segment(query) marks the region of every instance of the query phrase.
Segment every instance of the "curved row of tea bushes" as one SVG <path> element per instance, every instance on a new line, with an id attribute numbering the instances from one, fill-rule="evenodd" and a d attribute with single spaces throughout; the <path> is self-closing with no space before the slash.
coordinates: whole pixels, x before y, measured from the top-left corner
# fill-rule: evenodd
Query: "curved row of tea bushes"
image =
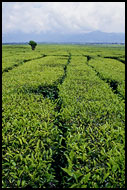
<path id="1" fill-rule="evenodd" d="M 41 58 L 44 54 L 42 50 L 41 52 L 41 54 L 39 50 L 37 51 L 33 51 L 28 47 L 30 46 L 26 46 L 16 45 L 13 47 L 14 46 L 4 45 L 6 46 L 2 46 L 2 72 L 7 71 L 9 69 L 11 69 L 23 63 L 24 61 L 35 59 L 40 57 Z"/>
<path id="2" fill-rule="evenodd" d="M 40 58 L 44 56 L 65 56 L 66 59 L 68 56 L 68 49 L 65 47 L 61 47 L 57 45 L 48 46 L 42 45 L 37 45 L 37 47 L 33 52 L 29 46 L 17 45 L 12 46 L 8 45 L 4 45 L 3 47 L 2 45 L 2 52 L 3 50 L 2 57 L 2 72 L 4 72 L 12 69 L 16 66 L 18 66 L 23 63 L 28 61 Z"/>
<path id="3" fill-rule="evenodd" d="M 91 59 L 88 64 L 89 65 L 93 67 L 99 74 L 101 78 L 109 83 L 113 86 L 116 86 L 117 84 L 116 90 L 121 94 L 124 99 L 125 97 L 125 65 L 122 63 L 116 60 L 105 58 L 107 59 L 102 58 L 98 58 L 96 59 Z"/>
<path id="4" fill-rule="evenodd" d="M 62 168 L 65 173 L 65 177 L 63 173 L 63 188 L 124 188 L 125 184 L 125 156 L 124 158 L 125 138 L 124 130 L 125 120 L 124 101 L 114 94 L 108 84 L 106 83 L 98 77 L 93 69 L 87 65 L 87 61 L 85 57 L 72 56 L 71 62 L 68 66 L 67 72 L 67 76 L 65 80 L 61 86 L 59 86 L 59 94 L 62 100 L 61 112 L 61 116 L 63 120 L 63 125 L 67 130 L 65 139 L 66 145 L 66 150 L 64 154 L 67 160 L 66 167 Z"/>
<path id="5" fill-rule="evenodd" d="M 59 148 L 59 129 L 54 123 L 58 113 L 55 112 L 56 104 L 48 98 L 44 98 L 42 92 L 39 87 L 43 88 L 45 85 L 53 86 L 58 79 L 63 76 L 64 72 L 64 66 L 67 62 L 67 58 L 63 59 L 61 57 L 51 56 L 46 58 L 34 61 L 30 61 L 25 64 L 15 68 L 8 73 L 4 73 L 2 83 L 3 81 L 2 116 L 2 123 L 3 127 L 2 132 L 3 139 L 2 140 L 2 180 L 3 188 L 24 188 L 22 187 L 31 188 L 42 188 L 51 187 L 55 184 L 58 184 L 55 178 L 56 172 L 53 166 L 54 163 L 53 156 L 56 155 Z M 45 92 L 48 89 L 44 88 Z"/>
<path id="6" fill-rule="evenodd" d="M 124 62 L 125 64 L 125 55 L 124 57 L 120 57 L 119 60 Z"/>
<path id="7" fill-rule="evenodd" d="M 83 51 L 83 55 L 95 56 L 106 57 L 116 57 L 120 58 L 125 57 L 125 46 L 123 45 L 124 46 L 114 45 L 101 45 L 103 44 L 99 45 L 99 44 L 97 45 L 86 45 L 85 47 L 83 46 L 80 47 L 81 50 L 85 50 Z"/>

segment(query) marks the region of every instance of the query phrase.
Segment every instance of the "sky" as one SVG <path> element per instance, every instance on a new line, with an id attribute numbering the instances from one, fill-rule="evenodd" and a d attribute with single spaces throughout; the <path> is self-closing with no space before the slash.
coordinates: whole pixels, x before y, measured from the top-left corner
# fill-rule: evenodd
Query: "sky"
<path id="1" fill-rule="evenodd" d="M 2 35 L 7 34 L 22 32 L 22 33 L 27 34 L 33 33 L 37 34 L 50 32 L 51 33 L 71 34 L 78 33 L 85 33 L 94 31 L 99 30 L 99 31 L 111 33 L 111 32 L 120 33 L 125 33 L 125 2 L 2 2 Z"/>

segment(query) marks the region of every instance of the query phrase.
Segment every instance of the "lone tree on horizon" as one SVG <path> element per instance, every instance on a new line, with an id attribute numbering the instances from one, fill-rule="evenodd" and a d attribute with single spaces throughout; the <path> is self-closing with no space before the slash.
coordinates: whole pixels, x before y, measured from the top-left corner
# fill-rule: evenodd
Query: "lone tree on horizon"
<path id="1" fill-rule="evenodd" d="M 34 50 L 37 45 L 37 43 L 31 40 L 31 42 L 30 40 L 28 44 L 31 45 L 32 50 Z"/>

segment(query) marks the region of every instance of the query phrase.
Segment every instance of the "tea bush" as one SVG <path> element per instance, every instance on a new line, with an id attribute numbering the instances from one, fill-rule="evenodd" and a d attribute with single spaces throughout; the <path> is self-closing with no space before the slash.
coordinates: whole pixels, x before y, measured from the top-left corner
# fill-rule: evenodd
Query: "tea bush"
<path id="1" fill-rule="evenodd" d="M 122 63 L 116 60 L 110 59 L 105 59 L 99 58 L 97 59 L 91 59 L 89 63 L 88 64 L 92 66 L 99 74 L 101 78 L 109 83 L 112 88 L 115 88 L 115 91 L 116 89 L 125 100 L 125 65 Z"/>
<path id="2" fill-rule="evenodd" d="M 87 60 L 82 57 L 72 57 L 71 63 L 68 67 L 67 77 L 64 82 L 62 86 L 60 86 L 60 96 L 62 97 L 63 103 L 61 114 L 67 128 L 66 137 L 66 148 L 65 155 L 67 159 L 67 164 L 65 168 L 61 168 L 69 175 L 64 179 L 63 187 L 73 188 L 119 188 L 124 187 L 125 180 L 124 177 L 125 160 L 124 155 L 125 140 L 124 137 L 124 102 L 117 95 L 113 93 L 110 87 L 102 80 L 98 77 L 93 69 L 86 64 Z"/>

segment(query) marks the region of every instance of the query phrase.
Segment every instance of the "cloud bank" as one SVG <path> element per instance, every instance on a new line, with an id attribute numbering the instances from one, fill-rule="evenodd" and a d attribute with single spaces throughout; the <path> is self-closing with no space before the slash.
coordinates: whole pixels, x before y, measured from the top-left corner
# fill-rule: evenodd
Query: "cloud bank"
<path id="1" fill-rule="evenodd" d="M 125 2 L 36 2 L 2 2 L 2 33 L 4 34 L 17 32 L 19 31 L 28 34 L 32 32 L 38 34 L 43 32 L 44 33 L 48 32 L 55 33 L 80 33 L 89 32 L 93 31 L 98 30 L 105 32 L 125 32 Z"/>

